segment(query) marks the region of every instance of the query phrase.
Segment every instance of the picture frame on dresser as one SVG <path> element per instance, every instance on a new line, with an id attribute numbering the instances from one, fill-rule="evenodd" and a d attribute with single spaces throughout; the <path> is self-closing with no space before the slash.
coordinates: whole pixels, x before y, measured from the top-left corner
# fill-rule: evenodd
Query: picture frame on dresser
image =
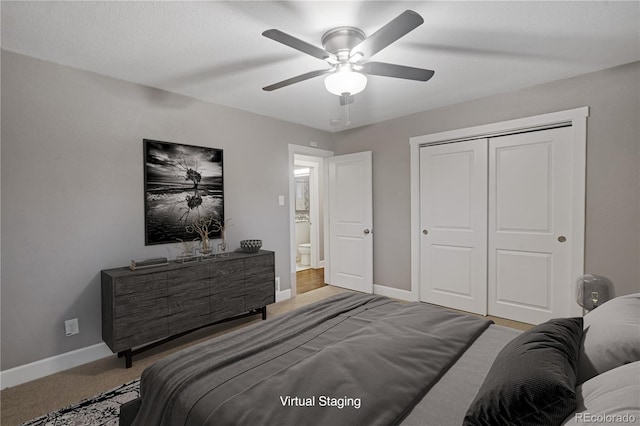
<path id="1" fill-rule="evenodd" d="M 144 153 L 144 199 L 145 221 L 145 245 L 166 244 L 192 240 L 198 236 L 188 232 L 187 228 L 196 217 L 206 217 L 224 222 L 224 194 L 223 153 L 222 149 L 143 139 Z M 211 233 L 210 238 L 220 238 L 220 231 Z"/>

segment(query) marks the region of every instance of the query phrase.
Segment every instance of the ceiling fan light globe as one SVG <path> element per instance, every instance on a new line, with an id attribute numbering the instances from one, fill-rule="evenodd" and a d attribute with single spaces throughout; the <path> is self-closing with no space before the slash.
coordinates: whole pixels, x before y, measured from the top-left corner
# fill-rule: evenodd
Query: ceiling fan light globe
<path id="1" fill-rule="evenodd" d="M 363 91 L 366 86 L 367 82 L 366 76 L 360 73 L 352 71 L 341 71 L 328 75 L 324 80 L 326 89 L 331 93 L 341 97 L 345 94 L 354 95 Z"/>

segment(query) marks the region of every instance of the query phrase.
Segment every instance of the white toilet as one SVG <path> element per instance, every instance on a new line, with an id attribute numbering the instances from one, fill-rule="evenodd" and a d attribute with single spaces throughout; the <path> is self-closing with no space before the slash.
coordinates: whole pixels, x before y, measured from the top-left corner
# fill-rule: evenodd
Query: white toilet
<path id="1" fill-rule="evenodd" d="M 310 258 L 311 244 L 309 243 L 303 243 L 298 245 L 298 250 L 300 253 L 300 264 L 303 266 L 309 266 L 310 264 Z"/>

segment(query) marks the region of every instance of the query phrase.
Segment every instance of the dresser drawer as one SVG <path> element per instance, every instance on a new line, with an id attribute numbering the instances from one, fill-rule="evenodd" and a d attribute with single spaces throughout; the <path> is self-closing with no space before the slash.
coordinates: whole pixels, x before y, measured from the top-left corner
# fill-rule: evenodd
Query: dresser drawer
<path id="1" fill-rule="evenodd" d="M 169 334 L 174 335 L 189 330 L 201 327 L 210 323 L 210 319 L 208 301 L 207 302 L 206 314 L 202 315 L 188 315 L 184 313 L 173 315 L 169 317 Z"/>
<path id="2" fill-rule="evenodd" d="M 134 275 L 123 277 L 119 277 L 115 279 L 114 288 L 114 292 L 116 296 L 124 295 L 133 293 L 137 293 L 141 294 L 164 288 L 166 289 L 167 272 L 161 272 L 159 273 L 153 273 Z"/>
<path id="3" fill-rule="evenodd" d="M 245 306 L 244 296 L 233 297 L 215 296 L 211 296 L 210 313 L 210 318 L 211 322 L 217 321 L 245 313 L 247 310 Z"/>
<path id="4" fill-rule="evenodd" d="M 170 298 L 168 304 L 168 311 L 169 315 L 173 315 L 178 314 L 196 316 L 209 314 L 210 299 L 208 295 L 197 299 L 174 298 Z"/>
<path id="5" fill-rule="evenodd" d="M 244 267 L 243 259 L 239 259 L 237 260 L 221 261 L 217 261 L 210 263 L 210 277 L 222 277 L 227 276 L 242 275 Z"/>
<path id="6" fill-rule="evenodd" d="M 275 294 L 274 289 L 269 290 L 265 289 L 264 291 L 260 291 L 246 294 L 245 297 L 245 306 L 246 310 L 257 309 L 275 302 Z"/>
<path id="7" fill-rule="evenodd" d="M 238 296 L 244 294 L 244 279 L 240 276 L 236 276 L 231 279 L 222 277 L 218 277 L 211 279 L 210 284 L 210 291 L 212 296 L 214 295 L 223 294 L 227 295 Z"/>
<path id="8" fill-rule="evenodd" d="M 132 316 L 148 318 L 149 316 L 154 317 L 165 315 L 167 314 L 167 299 L 166 288 L 152 291 L 148 293 L 138 293 L 121 296 L 115 298 L 115 317 L 118 318 L 125 316 Z"/>
<path id="9" fill-rule="evenodd" d="M 246 277 L 252 277 L 256 275 L 261 275 L 267 273 L 271 273 L 275 276 L 274 272 L 274 268 L 272 264 L 271 266 L 265 266 L 257 267 L 247 271 Z"/>
<path id="10" fill-rule="evenodd" d="M 275 275 L 273 271 L 251 276 L 245 279 L 245 292 L 248 293 L 258 291 L 264 288 L 274 288 L 275 279 Z"/>
<path id="11" fill-rule="evenodd" d="M 136 323 L 132 324 L 126 329 L 118 333 L 118 337 L 116 340 L 115 347 L 111 349 L 116 352 L 128 349 L 170 336 L 169 335 L 168 324 L 167 318 L 163 316 L 163 318 L 150 321 L 145 321 L 141 323 Z"/>
<path id="12" fill-rule="evenodd" d="M 205 279 L 209 278 L 210 274 L 210 265 L 207 263 L 201 263 L 203 264 L 198 264 L 187 267 L 185 267 L 170 271 L 166 275 L 170 285 L 181 282 L 190 281 L 196 281 Z"/>
<path id="13" fill-rule="evenodd" d="M 178 298 L 182 297 L 189 298 L 209 296 L 210 292 L 210 282 L 207 280 L 202 280 L 200 281 L 191 281 L 170 283 L 167 288 L 167 293 L 170 298 Z"/>
<path id="14" fill-rule="evenodd" d="M 273 254 L 269 254 L 265 255 L 261 255 L 253 257 L 249 257 L 244 260 L 245 264 L 245 269 L 247 272 L 247 274 L 251 274 L 259 273 L 270 270 L 273 271 L 274 267 L 274 258 Z"/>

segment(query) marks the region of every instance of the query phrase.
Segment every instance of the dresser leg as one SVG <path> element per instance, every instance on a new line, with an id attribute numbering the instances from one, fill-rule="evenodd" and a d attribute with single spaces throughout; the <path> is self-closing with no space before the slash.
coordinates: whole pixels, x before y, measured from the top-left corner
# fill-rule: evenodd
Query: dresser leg
<path id="1" fill-rule="evenodd" d="M 132 349 L 128 349 L 122 352 L 118 352 L 117 356 L 119 358 L 124 356 L 125 358 L 125 364 L 126 368 L 131 368 L 132 366 Z"/>
<path id="2" fill-rule="evenodd" d="M 261 308 L 262 312 L 262 320 L 266 320 L 267 316 L 267 310 L 266 306 L 264 306 Z"/>

